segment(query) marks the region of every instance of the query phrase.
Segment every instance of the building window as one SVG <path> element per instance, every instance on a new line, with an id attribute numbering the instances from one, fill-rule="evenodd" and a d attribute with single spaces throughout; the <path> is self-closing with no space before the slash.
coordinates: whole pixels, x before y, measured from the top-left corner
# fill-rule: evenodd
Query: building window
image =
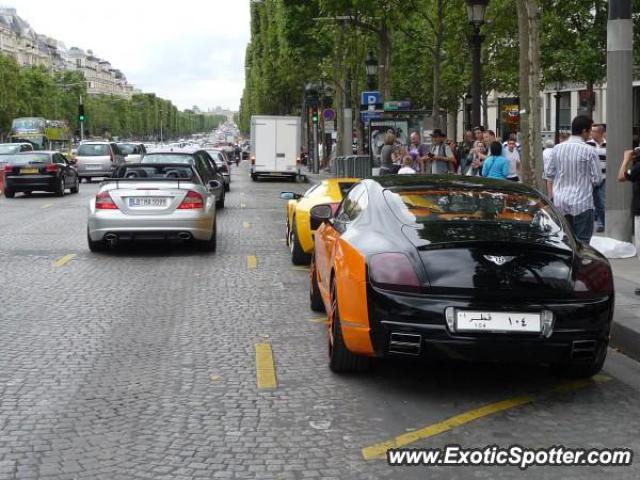
<path id="1" fill-rule="evenodd" d="M 546 93 L 545 115 L 545 125 L 544 130 L 549 131 L 551 130 L 551 110 L 552 94 L 550 93 Z"/>
<path id="2" fill-rule="evenodd" d="M 559 117 L 559 130 L 571 130 L 571 92 L 561 92 L 560 102 Z"/>

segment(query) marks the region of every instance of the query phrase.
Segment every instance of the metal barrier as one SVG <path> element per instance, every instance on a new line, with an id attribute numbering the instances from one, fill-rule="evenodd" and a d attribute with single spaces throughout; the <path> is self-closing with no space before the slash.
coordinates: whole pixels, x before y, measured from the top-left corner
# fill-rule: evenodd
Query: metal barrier
<path id="1" fill-rule="evenodd" d="M 333 174 L 337 177 L 372 178 L 372 168 L 370 159 L 368 155 L 351 155 L 349 156 L 344 156 L 336 157 L 332 171 Z"/>

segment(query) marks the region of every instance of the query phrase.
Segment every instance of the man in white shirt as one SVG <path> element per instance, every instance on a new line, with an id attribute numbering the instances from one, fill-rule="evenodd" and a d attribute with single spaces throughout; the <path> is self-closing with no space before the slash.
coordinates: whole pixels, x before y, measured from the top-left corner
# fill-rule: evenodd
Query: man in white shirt
<path id="1" fill-rule="evenodd" d="M 543 164 L 542 179 L 547 180 L 545 173 L 552 156 L 552 152 L 555 145 L 553 140 L 549 139 L 544 142 L 543 159 Z"/>
<path id="2" fill-rule="evenodd" d="M 606 124 L 594 124 L 592 128 L 591 139 L 585 142 L 595 148 L 599 158 L 602 174 L 602 182 L 594 188 L 594 195 L 595 217 L 598 232 L 603 232 L 605 223 L 605 204 L 606 182 Z"/>
<path id="3" fill-rule="evenodd" d="M 588 244 L 593 234 L 594 222 L 594 209 L 593 194 L 594 186 L 599 184 L 602 180 L 601 168 L 595 149 L 584 142 L 590 138 L 593 121 L 585 116 L 576 116 L 572 122 L 572 135 L 570 139 L 553 147 L 551 159 L 545 173 L 547 180 L 547 187 L 549 194 L 557 208 L 564 213 L 567 220 L 572 226 L 578 240 Z"/>
<path id="4" fill-rule="evenodd" d="M 509 162 L 509 172 L 507 176 L 507 179 L 515 182 L 519 182 L 520 160 L 520 156 L 517 147 L 515 139 L 509 139 L 507 143 L 507 147 L 503 149 L 503 154 Z"/>

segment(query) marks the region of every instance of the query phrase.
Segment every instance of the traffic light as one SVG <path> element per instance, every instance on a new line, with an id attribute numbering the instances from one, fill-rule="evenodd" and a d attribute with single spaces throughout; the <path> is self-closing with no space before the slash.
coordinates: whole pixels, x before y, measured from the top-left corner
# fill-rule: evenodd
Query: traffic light
<path id="1" fill-rule="evenodd" d="M 78 109 L 78 114 L 79 122 L 84 122 L 86 118 L 85 115 L 84 109 L 84 105 L 83 104 L 79 104 Z"/>
<path id="2" fill-rule="evenodd" d="M 312 120 L 313 124 L 318 124 L 318 118 L 319 120 L 318 114 L 318 110 L 314 109 L 313 108 L 312 115 Z"/>

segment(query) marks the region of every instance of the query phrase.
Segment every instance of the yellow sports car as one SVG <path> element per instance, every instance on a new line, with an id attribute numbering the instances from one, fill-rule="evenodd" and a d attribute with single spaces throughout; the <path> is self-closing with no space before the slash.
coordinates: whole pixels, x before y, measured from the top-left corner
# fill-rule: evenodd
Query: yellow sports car
<path id="1" fill-rule="evenodd" d="M 286 241 L 291 251 L 292 263 L 296 265 L 309 264 L 314 246 L 313 233 L 319 225 L 315 225 L 311 220 L 310 213 L 311 208 L 320 204 L 332 204 L 336 206 L 341 202 L 343 197 L 353 184 L 361 180 L 356 178 L 331 178 L 323 181 L 313 186 L 303 194 L 291 192 L 281 192 L 281 198 L 288 200 L 287 211 Z"/>

